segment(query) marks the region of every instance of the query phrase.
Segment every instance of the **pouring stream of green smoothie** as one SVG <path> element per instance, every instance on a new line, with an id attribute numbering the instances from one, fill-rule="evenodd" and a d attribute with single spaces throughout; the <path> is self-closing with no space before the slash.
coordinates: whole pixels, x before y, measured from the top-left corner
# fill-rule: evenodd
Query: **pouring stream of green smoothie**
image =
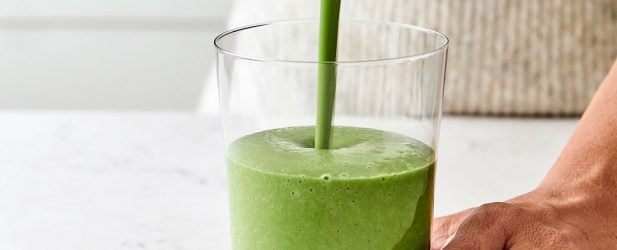
<path id="1" fill-rule="evenodd" d="M 315 149 L 328 149 L 330 145 L 330 141 L 336 86 L 336 67 L 339 18 L 341 0 L 321 0 L 320 21 L 319 52 L 318 80 L 317 97 L 317 113 L 315 131 Z"/>

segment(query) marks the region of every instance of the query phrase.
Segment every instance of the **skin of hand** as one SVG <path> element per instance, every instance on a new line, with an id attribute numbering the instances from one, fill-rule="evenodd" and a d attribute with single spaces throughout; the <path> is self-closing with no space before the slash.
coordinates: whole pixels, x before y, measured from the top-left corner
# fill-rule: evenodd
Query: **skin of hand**
<path id="1" fill-rule="evenodd" d="M 488 249 L 617 249 L 617 61 L 598 90 L 559 157 L 547 175 L 538 187 L 530 192 L 506 201 L 486 204 L 451 215 L 435 219 L 433 224 L 431 249 Z"/>

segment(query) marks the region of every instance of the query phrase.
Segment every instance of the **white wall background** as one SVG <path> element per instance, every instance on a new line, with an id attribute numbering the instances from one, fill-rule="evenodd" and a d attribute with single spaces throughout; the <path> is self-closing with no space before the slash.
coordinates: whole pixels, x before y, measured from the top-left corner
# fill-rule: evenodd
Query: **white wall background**
<path id="1" fill-rule="evenodd" d="M 213 37 L 225 29 L 225 21 L 231 4 L 230 0 L 105 0 L 0 0 L 0 109 L 74 109 L 193 110 L 198 103 L 204 83 L 214 58 Z"/>

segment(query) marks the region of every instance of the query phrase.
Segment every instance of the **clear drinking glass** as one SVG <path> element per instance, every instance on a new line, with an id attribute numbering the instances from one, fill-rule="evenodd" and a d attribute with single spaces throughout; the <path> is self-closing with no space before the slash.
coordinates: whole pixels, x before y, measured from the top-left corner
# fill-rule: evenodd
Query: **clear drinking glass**
<path id="1" fill-rule="evenodd" d="M 443 92 L 448 42 L 447 36 L 435 31 L 411 25 L 371 21 L 341 21 L 339 28 L 338 58 L 336 62 L 317 62 L 318 50 L 319 24 L 318 20 L 295 20 L 256 24 L 227 31 L 216 38 L 219 95 L 223 121 L 230 197 L 232 245 L 236 249 L 429 249 L 433 204 L 434 174 Z M 336 93 L 331 147 L 327 150 L 314 149 L 314 126 L 316 118 L 317 82 L 319 64 L 336 66 Z"/>

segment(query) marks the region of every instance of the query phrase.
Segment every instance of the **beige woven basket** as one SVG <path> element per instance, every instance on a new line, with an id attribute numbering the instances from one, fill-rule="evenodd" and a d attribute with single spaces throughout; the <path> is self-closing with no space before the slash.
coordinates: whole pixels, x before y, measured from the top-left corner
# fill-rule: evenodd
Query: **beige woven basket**
<path id="1" fill-rule="evenodd" d="M 507 115 L 548 115 L 552 116 L 577 115 L 583 111 L 617 55 L 617 0 L 349 0 L 343 2 L 342 18 L 391 21 L 418 25 L 438 30 L 449 36 L 451 41 L 447 75 L 445 111 L 452 114 Z M 236 0 L 229 26 L 237 26 L 274 19 L 313 18 L 318 16 L 319 0 Z"/>

